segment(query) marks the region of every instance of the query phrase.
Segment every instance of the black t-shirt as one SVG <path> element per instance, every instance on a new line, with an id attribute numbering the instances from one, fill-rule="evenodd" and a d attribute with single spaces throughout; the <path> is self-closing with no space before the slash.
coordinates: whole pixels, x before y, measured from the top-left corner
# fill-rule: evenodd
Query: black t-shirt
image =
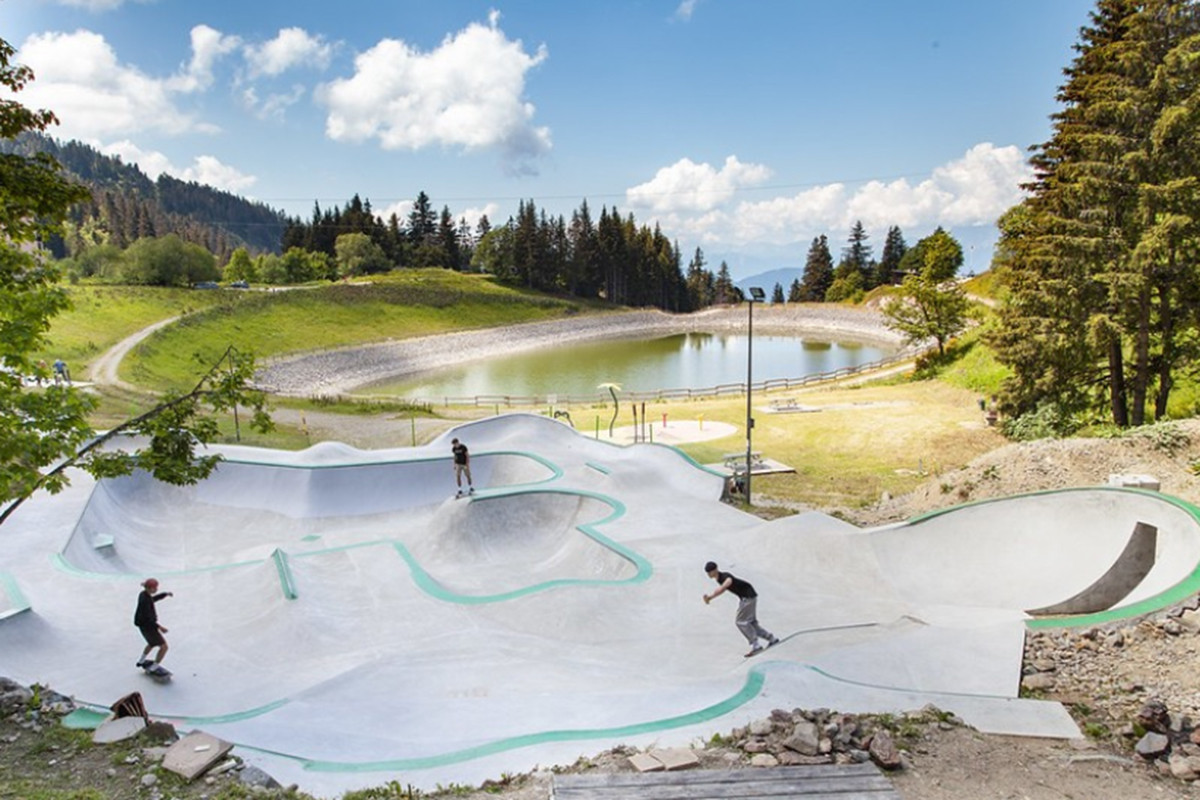
<path id="1" fill-rule="evenodd" d="M 464 465 L 468 463 L 468 447 L 464 444 L 460 443 L 452 446 L 452 450 L 454 458 L 454 463 Z"/>
<path id="2" fill-rule="evenodd" d="M 734 576 L 730 573 L 717 571 L 717 581 L 723 586 L 727 579 L 732 581 L 729 587 L 728 591 L 743 599 L 758 597 L 754 588 L 749 582 Z"/>
<path id="3" fill-rule="evenodd" d="M 153 627 L 157 626 L 157 615 L 155 603 L 166 596 L 165 592 L 152 595 L 148 591 L 144 591 L 139 594 L 134 620 L 134 625 L 140 628 Z"/>

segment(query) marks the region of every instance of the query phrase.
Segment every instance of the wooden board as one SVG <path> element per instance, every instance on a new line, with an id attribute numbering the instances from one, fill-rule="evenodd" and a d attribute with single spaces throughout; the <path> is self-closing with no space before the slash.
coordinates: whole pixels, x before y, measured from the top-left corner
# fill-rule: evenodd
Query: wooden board
<path id="1" fill-rule="evenodd" d="M 725 770 L 691 770 L 683 772 L 585 774 L 553 776 L 552 791 L 553 800 L 715 800 L 785 800 L 789 798 L 803 798 L 807 800 L 901 800 L 899 795 L 884 775 L 872 763 L 847 765 L 823 765 Z"/>

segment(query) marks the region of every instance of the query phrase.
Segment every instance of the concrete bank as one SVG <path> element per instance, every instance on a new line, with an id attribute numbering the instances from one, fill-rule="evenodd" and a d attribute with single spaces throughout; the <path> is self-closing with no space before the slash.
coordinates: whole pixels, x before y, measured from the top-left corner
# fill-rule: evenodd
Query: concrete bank
<path id="1" fill-rule="evenodd" d="M 279 395 L 311 397 L 343 395 L 384 379 L 397 379 L 475 359 L 578 342 L 696 332 L 733 332 L 746 330 L 748 315 L 744 305 L 682 315 L 646 310 L 590 315 L 498 328 L 457 332 L 283 357 L 269 362 L 258 373 L 258 384 L 266 390 Z M 872 310 L 811 304 L 791 304 L 779 307 L 765 305 L 755 309 L 754 322 L 756 331 L 815 335 L 835 340 L 874 342 L 900 347 L 900 336 L 886 327 L 882 314 Z"/>

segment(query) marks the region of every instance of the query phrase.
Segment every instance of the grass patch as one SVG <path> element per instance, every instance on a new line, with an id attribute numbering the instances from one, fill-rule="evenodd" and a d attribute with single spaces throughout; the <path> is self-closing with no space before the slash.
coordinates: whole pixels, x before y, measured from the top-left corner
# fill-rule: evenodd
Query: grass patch
<path id="1" fill-rule="evenodd" d="M 160 320 L 192 313 L 223 304 L 234 305 L 244 297 L 244 293 L 203 291 L 175 288 L 91 285 L 66 286 L 73 307 L 54 318 L 49 337 L 52 344 L 35 355 L 49 362 L 61 357 L 71 366 L 74 377 L 81 378 L 84 370 L 92 360 L 128 336 Z"/>
<path id="2" fill-rule="evenodd" d="M 557 318 L 603 307 L 520 291 L 497 285 L 487 278 L 434 269 L 400 271 L 370 283 L 339 284 L 269 293 L 252 293 L 237 305 L 217 306 L 191 316 L 149 337 L 121 363 L 121 376 L 131 383 L 156 389 L 189 387 L 204 365 L 213 363 L 230 343 L 262 359 L 290 352 L 319 350 L 462 330 L 509 325 Z"/>

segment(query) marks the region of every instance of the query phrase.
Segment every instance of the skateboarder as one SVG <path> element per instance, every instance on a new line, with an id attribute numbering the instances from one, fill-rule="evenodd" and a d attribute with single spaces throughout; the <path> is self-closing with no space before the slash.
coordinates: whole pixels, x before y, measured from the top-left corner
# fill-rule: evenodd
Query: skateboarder
<path id="1" fill-rule="evenodd" d="M 474 493 L 470 469 L 470 457 L 468 447 L 455 437 L 452 441 L 452 450 L 456 484 L 458 488 L 457 496 L 462 496 L 462 479 L 465 475 L 468 487 L 468 493 Z"/>
<path id="2" fill-rule="evenodd" d="M 756 616 L 757 593 L 750 583 L 729 573 L 719 571 L 717 563 L 710 561 L 705 564 L 705 572 L 720 585 L 712 594 L 705 594 L 703 598 L 707 605 L 716 597 L 728 591 L 740 598 L 735 621 L 737 627 L 752 647 L 744 656 L 749 657 L 756 655 L 765 648 L 759 644 L 759 639 L 766 639 L 768 647 L 778 643 L 779 639 L 760 625 Z"/>
<path id="3" fill-rule="evenodd" d="M 172 592 L 158 593 L 159 582 L 154 578 L 148 578 L 142 584 L 143 590 L 139 595 L 134 620 L 135 626 L 139 629 L 147 643 L 136 665 L 148 671 L 165 670 L 161 665 L 168 649 L 168 645 L 163 635 L 168 632 L 167 628 L 158 623 L 156 604 L 159 600 L 173 596 Z M 157 656 L 152 662 L 148 656 L 153 648 L 158 648 Z"/>

